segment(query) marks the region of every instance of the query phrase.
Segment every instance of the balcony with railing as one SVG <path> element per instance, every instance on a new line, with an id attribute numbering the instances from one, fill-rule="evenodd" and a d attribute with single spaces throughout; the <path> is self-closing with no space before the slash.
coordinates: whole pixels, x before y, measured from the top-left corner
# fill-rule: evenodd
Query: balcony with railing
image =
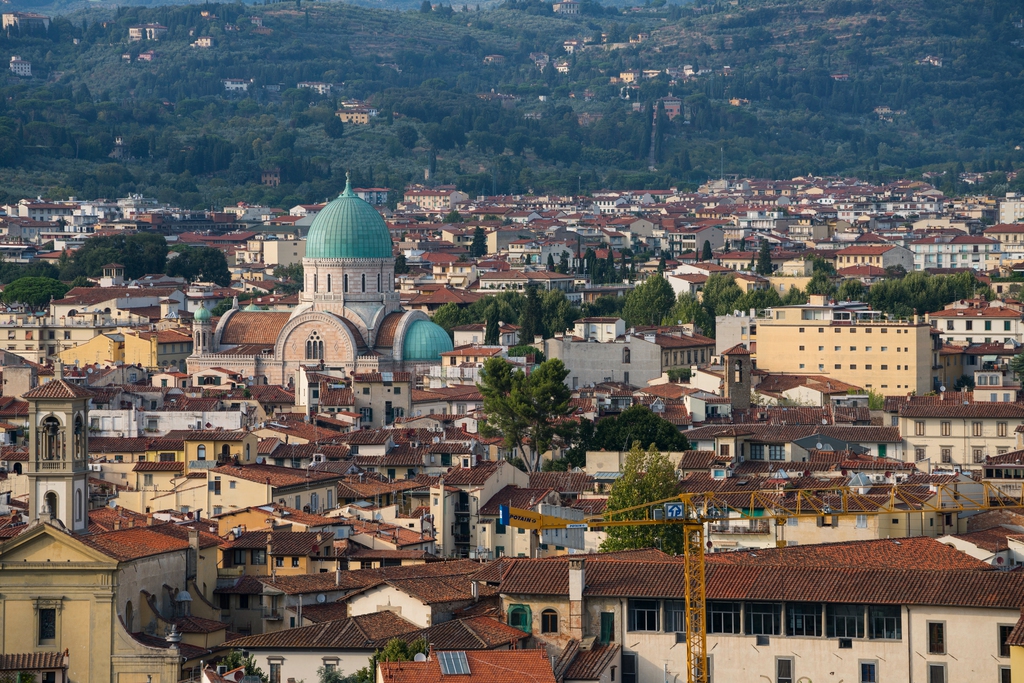
<path id="1" fill-rule="evenodd" d="M 277 607 L 264 606 L 262 611 L 263 613 L 263 619 L 269 621 L 283 620 L 283 614 L 281 609 Z"/>

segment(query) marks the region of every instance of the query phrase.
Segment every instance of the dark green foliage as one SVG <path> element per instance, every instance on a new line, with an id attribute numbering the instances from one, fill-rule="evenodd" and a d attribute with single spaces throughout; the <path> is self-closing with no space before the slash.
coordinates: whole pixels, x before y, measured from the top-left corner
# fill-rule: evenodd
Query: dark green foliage
<path id="1" fill-rule="evenodd" d="M 946 276 L 934 276 L 921 272 L 914 272 L 901 279 L 888 279 L 880 281 L 870 288 L 867 298 L 872 307 L 895 316 L 904 317 L 938 311 L 947 304 L 962 298 L 971 298 L 980 285 L 971 272 L 967 272 Z"/>
<path id="2" fill-rule="evenodd" d="M 591 441 L 592 450 L 628 450 L 634 442 L 650 445 L 654 444 L 658 449 L 665 451 L 681 451 L 689 449 L 689 442 L 683 433 L 674 425 L 653 412 L 647 406 L 637 405 L 625 410 L 617 416 L 607 417 L 598 421 L 593 439 Z"/>
<path id="3" fill-rule="evenodd" d="M 543 335 L 540 300 L 536 287 L 531 286 L 527 288 L 525 300 L 519 318 L 518 322 L 520 329 L 519 338 L 521 343 L 532 343 L 536 335 Z"/>
<path id="4" fill-rule="evenodd" d="M 702 250 L 701 257 L 701 261 L 709 261 L 713 259 L 713 251 L 709 240 L 705 240 Z"/>
<path id="5" fill-rule="evenodd" d="M 70 288 L 58 280 L 42 277 L 23 277 L 12 282 L 5 287 L 0 297 L 5 303 L 12 304 L 18 303 L 26 305 L 32 308 L 41 308 L 47 306 L 52 299 L 61 299 Z"/>
<path id="6" fill-rule="evenodd" d="M 523 357 L 532 355 L 537 363 L 542 363 L 545 359 L 544 352 L 534 346 L 525 344 L 522 344 L 508 348 L 508 356 L 513 357 Z"/>
<path id="7" fill-rule="evenodd" d="M 653 445 L 647 450 L 638 440 L 633 442 L 622 469 L 622 476 L 614 483 L 607 505 L 607 519 L 644 519 L 649 517 L 649 510 L 642 505 L 671 498 L 677 494 L 678 482 L 672 462 Z M 601 547 L 602 552 L 656 547 L 670 554 L 682 554 L 684 550 L 684 531 L 681 525 L 627 525 L 607 528 L 607 536 Z M 615 515 L 614 511 L 638 507 L 637 509 Z"/>
<path id="8" fill-rule="evenodd" d="M 473 240 L 470 247 L 470 255 L 478 258 L 485 255 L 487 252 L 487 237 L 486 232 L 483 227 L 477 226 L 474 230 Z"/>
<path id="9" fill-rule="evenodd" d="M 218 249 L 207 247 L 187 247 L 176 256 L 168 261 L 166 271 L 168 275 L 185 278 L 189 282 L 198 281 L 211 282 L 224 287 L 231 286 L 231 277 L 224 254 Z"/>
<path id="10" fill-rule="evenodd" d="M 773 272 L 774 268 L 771 257 L 768 241 L 762 239 L 760 244 L 756 269 L 757 274 L 764 276 L 768 276 Z"/>
<path id="11" fill-rule="evenodd" d="M 103 265 L 114 263 L 122 264 L 125 269 L 125 277 L 130 280 L 149 274 L 164 273 L 168 249 L 166 239 L 161 235 L 154 233 L 139 233 L 125 237 L 121 235 L 93 237 L 85 241 L 84 245 L 74 253 L 71 262 L 61 268 L 61 277 L 70 280 L 80 276 L 101 277 Z"/>
<path id="12" fill-rule="evenodd" d="M 659 324 L 673 306 L 675 300 L 675 296 L 671 286 L 661 274 L 654 274 L 627 294 L 623 310 L 626 323 L 630 326 L 653 325 Z"/>

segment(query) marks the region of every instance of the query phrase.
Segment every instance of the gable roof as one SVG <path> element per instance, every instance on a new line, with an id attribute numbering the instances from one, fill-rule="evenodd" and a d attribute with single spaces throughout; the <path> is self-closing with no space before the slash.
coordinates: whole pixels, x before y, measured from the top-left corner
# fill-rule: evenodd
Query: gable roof
<path id="1" fill-rule="evenodd" d="M 330 621 L 308 626 L 255 635 L 233 640 L 231 646 L 238 649 L 343 649 L 373 650 L 380 646 L 382 641 L 420 630 L 417 625 L 390 611 L 384 611 Z"/>
<path id="2" fill-rule="evenodd" d="M 439 652 L 434 650 L 426 662 L 380 662 L 378 670 L 378 679 L 385 683 L 441 683 L 447 681 L 463 683 L 556 683 L 546 649 L 531 649 L 526 650 L 500 650 L 466 651 L 465 655 L 470 670 L 468 674 L 455 676 L 443 674 L 438 657 Z"/>

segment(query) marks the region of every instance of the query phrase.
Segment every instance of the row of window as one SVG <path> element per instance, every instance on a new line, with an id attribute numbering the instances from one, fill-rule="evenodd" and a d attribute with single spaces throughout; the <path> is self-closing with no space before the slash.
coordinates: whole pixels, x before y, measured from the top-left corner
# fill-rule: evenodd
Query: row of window
<path id="1" fill-rule="evenodd" d="M 870 326 L 861 327 L 863 328 L 865 334 L 871 334 L 874 328 Z M 897 328 L 896 330 L 896 334 L 909 334 L 909 330 Z M 832 326 L 835 333 L 840 333 L 844 327 L 836 326 Z M 852 335 L 857 332 L 857 327 L 846 327 Z M 888 328 L 886 327 L 880 327 L 880 334 L 888 334 Z M 825 327 L 818 327 L 817 329 L 818 333 L 824 333 Z M 800 334 L 805 332 L 805 328 L 801 327 L 798 329 Z M 804 311 L 804 313 L 812 313 L 809 311 Z"/>
<path id="2" fill-rule="evenodd" d="M 349 293 L 349 274 L 343 274 L 343 292 Z M 332 292 L 332 275 L 327 273 L 326 280 L 326 292 Z M 361 292 L 365 293 L 367 291 L 366 286 L 366 273 L 361 274 Z M 313 291 L 317 293 L 319 282 L 318 274 L 313 274 Z M 382 278 L 380 272 L 377 275 L 377 292 L 382 292 Z"/>
<path id="3" fill-rule="evenodd" d="M 985 449 L 981 447 L 971 447 L 972 459 L 974 463 L 979 464 L 984 462 L 986 458 L 985 453 Z M 944 446 L 940 448 L 940 459 L 943 464 L 950 464 L 953 462 L 952 454 L 953 448 Z M 915 447 L 915 460 L 919 462 L 927 459 L 927 449 L 924 447 Z M 1005 454 L 1009 449 L 1005 447 L 1001 447 L 997 449 L 997 455 Z"/>
<path id="4" fill-rule="evenodd" d="M 994 322 L 987 320 L 983 321 L 984 325 L 984 331 L 992 331 Z M 954 331 L 954 320 L 946 320 L 946 331 Z M 970 331 L 974 330 L 972 320 L 965 320 L 965 330 Z M 1003 331 L 1011 331 L 1011 321 L 1003 321 Z"/>
<path id="5" fill-rule="evenodd" d="M 266 566 L 266 549 L 254 549 L 250 550 L 240 549 L 236 549 L 232 551 L 232 566 L 238 567 L 245 566 L 248 557 L 252 566 Z M 277 556 L 273 558 L 275 567 L 285 567 L 285 558 L 281 556 Z M 300 559 L 298 556 L 290 557 L 290 566 L 294 568 L 300 567 Z"/>
<path id="6" fill-rule="evenodd" d="M 981 421 L 973 421 L 971 424 L 971 435 L 977 437 L 985 436 L 984 431 L 984 423 Z M 914 432 L 915 436 L 926 436 L 926 421 L 914 421 Z M 1006 437 L 1008 433 L 1008 422 L 996 422 L 996 436 L 1001 437 Z M 952 436 L 951 421 L 940 421 L 940 436 Z"/>

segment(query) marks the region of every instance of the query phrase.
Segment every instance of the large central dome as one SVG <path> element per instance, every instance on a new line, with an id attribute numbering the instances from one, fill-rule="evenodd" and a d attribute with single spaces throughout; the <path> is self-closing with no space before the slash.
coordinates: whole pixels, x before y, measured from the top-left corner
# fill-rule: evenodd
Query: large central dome
<path id="1" fill-rule="evenodd" d="M 355 258 L 372 259 L 389 258 L 393 257 L 391 236 L 386 224 L 380 214 L 368 203 L 356 196 L 352 190 L 351 185 L 347 180 L 344 192 L 324 207 L 313 220 L 307 237 L 306 258 Z"/>

